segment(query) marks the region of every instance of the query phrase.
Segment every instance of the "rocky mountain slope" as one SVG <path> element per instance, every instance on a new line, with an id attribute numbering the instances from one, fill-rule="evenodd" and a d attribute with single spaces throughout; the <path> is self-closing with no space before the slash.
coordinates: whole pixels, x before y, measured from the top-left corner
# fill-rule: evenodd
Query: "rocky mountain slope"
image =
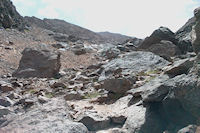
<path id="1" fill-rule="evenodd" d="M 12 27 L 0 29 L 0 133 L 97 133 L 200 133 L 200 126 L 199 122 L 200 114 L 200 77 L 200 7 L 194 11 L 194 18 L 189 20 L 180 30 L 174 33 L 169 29 L 165 27 L 160 27 L 144 40 L 133 38 L 124 41 L 123 38 L 119 39 L 121 35 L 117 38 L 124 43 L 107 43 L 95 44 L 77 37 L 73 37 L 64 31 L 53 31 L 54 23 L 66 23 L 60 20 L 39 20 L 35 18 L 37 22 L 35 26 L 28 24 L 26 30 L 20 31 Z M 108 39 L 117 37 L 108 33 Z M 48 21 L 52 27 L 45 27 Z M 86 36 L 84 32 L 79 36 Z M 65 27 L 68 31 L 73 30 L 69 28 Z M 94 35 L 91 31 L 87 31 Z"/>
<path id="2" fill-rule="evenodd" d="M 131 37 L 119 34 L 115 33 L 107 32 L 100 32 L 97 34 L 99 34 L 106 40 L 107 40 L 111 43 L 117 44 L 118 43 L 122 43 L 129 39 L 134 38 L 132 37 Z"/>
<path id="3" fill-rule="evenodd" d="M 0 3 L 0 27 L 7 28 L 17 28 L 22 29 L 23 27 L 23 19 L 21 15 L 16 11 L 16 8 L 15 8 L 10 0 L 1 0 Z"/>
<path id="4" fill-rule="evenodd" d="M 86 40 L 95 43 L 113 43 L 118 44 L 116 43 L 121 43 L 131 38 L 127 36 L 114 33 L 106 32 L 95 33 L 95 32 L 89 30 L 78 26 L 67 22 L 63 20 L 53 19 L 46 19 L 42 20 L 35 17 L 24 17 L 25 21 L 31 25 L 33 25 L 42 28 L 52 31 L 56 33 L 60 33 L 65 34 L 69 36 L 77 38 L 77 40 Z"/>
<path id="5" fill-rule="evenodd" d="M 91 31 L 75 25 L 69 23 L 63 20 L 53 19 L 46 19 L 42 20 L 35 17 L 25 17 L 25 21 L 26 21 L 31 24 L 39 27 L 42 28 L 58 33 L 66 34 L 66 35 L 78 37 L 80 39 L 91 41 L 101 41 L 103 38 L 99 35 L 98 34 Z"/>

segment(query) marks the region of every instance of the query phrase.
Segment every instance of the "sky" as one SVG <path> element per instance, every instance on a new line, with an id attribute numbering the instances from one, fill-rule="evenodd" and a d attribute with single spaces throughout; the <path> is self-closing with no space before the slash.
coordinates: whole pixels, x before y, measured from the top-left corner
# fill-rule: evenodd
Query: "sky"
<path id="1" fill-rule="evenodd" d="M 96 32 L 106 31 L 123 34 L 140 38 L 144 38 L 150 35 L 153 31 L 161 26 L 164 26 L 169 28 L 175 32 L 182 26 L 187 22 L 187 20 L 193 16 L 193 10 L 199 6 L 200 6 L 200 0 L 12 0 L 18 11 L 22 16 L 34 16 L 42 19 L 45 18 L 51 18 L 62 19 L 70 23 L 78 25 Z"/>

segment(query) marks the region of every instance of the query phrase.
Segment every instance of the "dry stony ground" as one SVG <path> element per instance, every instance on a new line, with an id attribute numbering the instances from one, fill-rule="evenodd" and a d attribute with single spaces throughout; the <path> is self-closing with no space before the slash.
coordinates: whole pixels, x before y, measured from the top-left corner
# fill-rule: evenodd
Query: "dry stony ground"
<path id="1" fill-rule="evenodd" d="M 49 36 L 48 35 L 48 31 L 38 28 L 33 28 L 32 30 L 23 32 L 20 32 L 16 30 L 10 29 L 3 30 L 2 28 L 0 31 L 0 75 L 11 73 L 15 70 L 17 69 L 21 57 L 21 53 L 25 47 L 29 47 L 35 45 L 43 43 L 51 45 L 57 43 Z M 69 51 L 60 51 L 62 54 L 61 58 L 61 62 L 62 64 L 61 69 L 68 68 L 77 68 L 81 67 L 88 66 L 97 62 L 96 60 L 91 53 L 86 54 L 78 56 L 73 54 L 73 52 Z"/>

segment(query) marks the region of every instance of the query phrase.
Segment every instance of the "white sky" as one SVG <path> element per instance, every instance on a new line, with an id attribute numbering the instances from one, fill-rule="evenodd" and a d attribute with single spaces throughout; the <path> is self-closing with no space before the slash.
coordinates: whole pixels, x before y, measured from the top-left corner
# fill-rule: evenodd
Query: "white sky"
<path id="1" fill-rule="evenodd" d="M 193 11 L 196 7 L 200 6 L 200 0 L 12 0 L 14 3 L 18 11 L 24 16 L 35 16 L 41 18 L 54 18 L 63 19 L 69 22 L 89 29 L 96 32 L 103 31 L 107 31 L 114 32 L 137 37 L 143 38 L 150 35 L 153 31 L 161 26 L 165 26 L 169 28 L 174 32 L 180 28 L 189 18 L 193 16 Z"/>

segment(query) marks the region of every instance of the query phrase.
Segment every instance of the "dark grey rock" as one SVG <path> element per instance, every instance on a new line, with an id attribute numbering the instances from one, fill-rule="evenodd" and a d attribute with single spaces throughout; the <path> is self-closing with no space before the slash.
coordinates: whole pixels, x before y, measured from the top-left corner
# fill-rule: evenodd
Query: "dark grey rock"
<path id="1" fill-rule="evenodd" d="M 192 28 L 195 24 L 196 19 L 197 18 L 193 17 L 187 21 L 185 25 L 180 28 L 175 34 L 176 36 L 174 37 L 178 40 L 178 44 L 177 45 L 180 49 L 183 54 L 188 53 L 186 52 L 191 52 L 193 51 L 192 42 L 191 34 Z"/>
<path id="2" fill-rule="evenodd" d="M 60 66 L 61 68 L 60 58 L 60 54 L 52 51 L 46 45 L 42 45 L 42 44 L 38 46 L 33 48 L 25 48 L 23 52 L 22 53 L 22 57 L 18 68 L 13 74 L 14 77 L 26 78 L 31 77 L 38 77 L 42 78 L 51 77 L 55 77 L 59 72 Z"/>
<path id="3" fill-rule="evenodd" d="M 7 107 L 11 106 L 13 103 L 8 97 L 3 97 L 1 98 L 0 99 L 0 106 Z"/>
<path id="4" fill-rule="evenodd" d="M 73 100 L 79 100 L 84 99 L 84 95 L 80 93 L 75 91 L 70 91 L 72 92 L 67 92 L 64 97 L 64 98 L 66 101 Z"/>
<path id="5" fill-rule="evenodd" d="M 111 78 L 115 78 L 116 76 L 116 75 L 128 77 L 136 77 L 134 76 L 143 71 L 145 71 L 144 72 L 149 70 L 151 71 L 163 68 L 169 64 L 169 62 L 159 56 L 156 55 L 150 52 L 146 52 L 138 51 L 136 52 L 131 52 L 123 55 L 119 58 L 112 60 L 106 64 L 102 66 L 102 70 L 103 70 L 99 79 L 99 81 L 106 80 L 104 79 Z"/>
<path id="6" fill-rule="evenodd" d="M 127 91 L 131 89 L 131 88 L 134 83 L 135 82 L 131 82 L 129 79 L 123 78 L 111 78 L 104 80 L 103 87 L 104 89 L 110 92 L 123 94 Z"/>
<path id="7" fill-rule="evenodd" d="M 105 118 L 101 116 L 96 115 L 98 114 L 93 113 L 89 113 L 85 112 L 88 114 L 83 115 L 78 118 L 78 122 L 80 122 L 84 124 L 88 129 L 90 131 L 95 131 L 105 129 L 109 127 L 110 127 L 110 122 L 111 122 L 110 118 L 106 117 Z"/>
<path id="8" fill-rule="evenodd" d="M 86 54 L 86 49 L 85 49 L 83 44 L 74 44 L 76 45 L 72 46 L 72 53 L 73 51 L 75 55 L 79 55 Z"/>
<path id="9" fill-rule="evenodd" d="M 59 49 L 68 49 L 69 47 L 70 46 L 66 43 L 59 42 L 61 43 L 52 44 L 53 47 Z"/>
<path id="10" fill-rule="evenodd" d="M 16 10 L 15 6 L 14 6 L 10 0 L 2 0 L 4 1 L 0 1 L 0 27 L 7 28 L 17 28 L 21 30 L 23 29 L 25 25 L 24 26 L 23 18 Z"/>
<path id="11" fill-rule="evenodd" d="M 173 77 L 183 74 L 188 74 L 190 70 L 193 66 L 195 59 L 196 58 L 187 58 L 185 59 L 176 61 L 170 66 L 165 69 L 165 74 L 169 74 L 168 75 Z"/>
<path id="12" fill-rule="evenodd" d="M 11 112 L 9 109 L 2 106 L 0 106 L 0 118 L 4 116 L 10 114 L 8 113 L 12 113 Z M 1 125 L 1 124 L 0 123 L 0 125 Z"/>
<path id="13" fill-rule="evenodd" d="M 175 38 L 175 34 L 169 29 L 165 27 L 160 27 L 160 28 L 154 31 L 149 37 L 145 38 L 145 39 L 141 44 L 139 47 L 139 49 L 147 49 L 151 46 L 155 44 L 161 43 L 160 42 L 161 40 L 165 40 L 170 41 L 174 44 L 176 45 L 177 44 L 177 40 Z"/>
<path id="14" fill-rule="evenodd" d="M 119 53 L 120 55 L 120 50 L 116 48 L 111 48 L 113 47 L 109 48 L 110 47 L 106 48 L 105 48 L 100 51 L 99 52 L 99 53 L 101 57 L 105 57 L 107 59 L 112 59 L 118 57 Z"/>
<path id="15" fill-rule="evenodd" d="M 69 42 L 68 35 L 63 34 L 59 33 L 55 33 L 57 34 L 53 34 L 53 37 L 55 41 L 62 42 Z"/>
<path id="16" fill-rule="evenodd" d="M 154 44 L 148 48 L 148 52 L 149 51 L 161 56 L 162 57 L 171 57 L 181 54 L 181 52 L 177 46 L 171 42 L 170 41 L 162 40 L 163 41 L 158 42 L 160 43 Z"/>

